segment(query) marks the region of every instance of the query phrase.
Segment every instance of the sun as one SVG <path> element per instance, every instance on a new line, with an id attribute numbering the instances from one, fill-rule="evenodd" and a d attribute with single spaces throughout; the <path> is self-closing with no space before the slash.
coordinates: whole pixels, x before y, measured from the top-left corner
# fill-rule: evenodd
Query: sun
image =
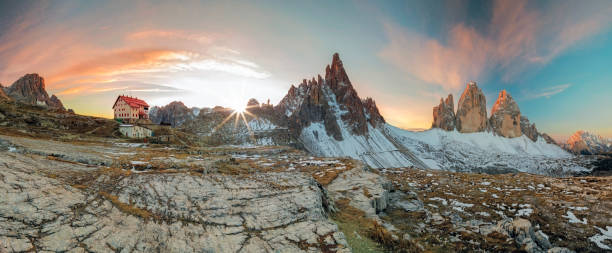
<path id="1" fill-rule="evenodd" d="M 246 112 L 247 107 L 246 104 L 242 104 L 238 105 L 235 105 L 230 108 L 232 108 L 234 112 L 238 113 L 242 113 Z"/>
<path id="2" fill-rule="evenodd" d="M 228 107 L 226 109 L 231 111 L 228 116 L 213 129 L 213 133 L 218 130 L 229 121 L 233 119 L 234 123 L 234 130 L 236 131 L 240 122 L 244 123 L 252 140 L 254 138 L 254 134 L 247 120 L 247 116 L 254 118 L 258 117 L 247 110 L 252 106 L 248 106 L 247 103 L 236 103 Z"/>

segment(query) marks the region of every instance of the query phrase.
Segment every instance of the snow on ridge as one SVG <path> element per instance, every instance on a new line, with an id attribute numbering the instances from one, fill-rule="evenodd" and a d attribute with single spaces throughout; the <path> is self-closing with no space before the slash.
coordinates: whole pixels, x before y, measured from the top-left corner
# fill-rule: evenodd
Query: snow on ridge
<path id="1" fill-rule="evenodd" d="M 587 170 L 572 161 L 572 155 L 556 145 L 546 143 L 544 139 L 540 138 L 535 142 L 525 136 L 510 138 L 495 135 L 489 132 L 467 133 L 460 133 L 456 131 L 446 131 L 439 129 L 433 129 L 422 131 L 408 131 L 386 124 L 379 127 L 375 127 L 368 123 L 368 133 L 363 136 L 354 134 L 350 131 L 351 127 L 340 117 L 348 111 L 340 108 L 333 93 L 325 85 L 322 90 L 335 117 L 343 139 L 339 141 L 328 135 L 323 122 L 313 122 L 304 128 L 300 134 L 300 138 L 305 148 L 314 155 L 326 157 L 349 157 L 360 160 L 372 168 L 398 168 L 415 166 L 420 168 L 439 169 L 455 171 L 468 171 L 494 173 L 525 172 L 541 174 L 564 173 Z"/>
<path id="2" fill-rule="evenodd" d="M 249 128 L 253 131 L 257 132 L 258 131 L 262 131 L 273 130 L 278 128 L 278 126 L 274 124 L 267 119 L 263 118 L 256 118 L 258 119 L 253 119 L 248 122 Z"/>
<path id="3" fill-rule="evenodd" d="M 433 129 L 417 132 L 409 131 L 386 125 L 386 129 L 391 137 L 409 150 L 423 161 L 435 162 L 437 166 L 430 165 L 431 168 L 437 168 L 454 171 L 474 171 L 494 173 L 523 172 L 550 175 L 561 175 L 578 171 L 586 171 L 587 169 L 582 167 L 572 160 L 574 156 L 554 144 L 548 144 L 541 138 L 534 142 L 525 136 L 510 138 L 501 137 L 488 132 L 470 133 L 460 133 L 456 131 L 446 131 L 439 129 Z"/>
<path id="4" fill-rule="evenodd" d="M 517 171 L 548 175 L 561 168 L 563 173 L 587 170 L 572 161 L 573 156 L 556 145 L 547 143 L 541 138 L 534 142 L 524 136 L 513 138 L 506 138 L 485 132 L 479 133 L 460 133 L 456 131 L 445 131 L 438 129 L 433 129 L 422 131 L 408 131 L 388 125 L 376 128 L 368 124 L 368 134 L 364 136 L 353 135 L 344 121 L 337 117 L 337 122 L 341 130 L 342 140 L 338 141 L 328 135 L 322 122 L 313 122 L 302 130 L 300 137 L 307 150 L 318 156 L 331 157 L 349 157 L 361 160 L 372 168 L 397 168 L 414 166 L 419 167 L 426 166 L 431 169 L 438 169 L 454 171 L 474 171 L 496 173 Z M 337 115 L 343 114 L 331 98 L 330 106 L 336 110 Z M 419 161 L 424 165 L 418 166 Z"/>
<path id="5" fill-rule="evenodd" d="M 328 87 L 323 86 L 323 95 L 327 97 L 328 104 L 335 114 L 337 123 L 341 131 L 342 141 L 335 140 L 332 136 L 328 136 L 323 122 L 313 122 L 302 130 L 300 138 L 308 151 L 318 156 L 329 157 L 349 157 L 363 161 L 371 167 L 378 168 L 407 167 L 413 164 L 399 152 L 394 151 L 398 149 L 391 143 L 380 129 L 375 128 L 368 124 L 368 132 L 367 136 L 360 136 L 351 134 L 349 126 L 339 117 L 348 112 L 341 109 L 336 101 L 335 95 L 330 91 Z"/>
<path id="6" fill-rule="evenodd" d="M 436 128 L 418 132 L 404 130 L 387 124 L 389 131 L 398 136 L 409 138 L 422 142 L 436 148 L 440 148 L 451 145 L 465 145 L 465 147 L 474 148 L 489 152 L 510 154 L 515 155 L 543 156 L 551 158 L 569 158 L 573 156 L 556 145 L 547 143 L 541 138 L 534 142 L 524 135 L 514 138 L 508 138 L 495 135 L 489 132 L 465 133 L 461 133 L 457 131 L 446 131 Z"/>

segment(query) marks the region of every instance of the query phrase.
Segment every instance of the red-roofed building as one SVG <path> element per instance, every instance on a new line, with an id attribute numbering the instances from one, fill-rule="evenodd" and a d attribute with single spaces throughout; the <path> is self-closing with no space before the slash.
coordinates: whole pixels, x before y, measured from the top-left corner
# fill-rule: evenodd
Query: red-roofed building
<path id="1" fill-rule="evenodd" d="M 149 119 L 148 113 L 149 105 L 144 101 L 140 99 L 132 97 L 120 95 L 116 100 L 113 106 L 114 114 L 114 118 L 120 120 L 125 123 L 133 123 L 140 119 Z"/>

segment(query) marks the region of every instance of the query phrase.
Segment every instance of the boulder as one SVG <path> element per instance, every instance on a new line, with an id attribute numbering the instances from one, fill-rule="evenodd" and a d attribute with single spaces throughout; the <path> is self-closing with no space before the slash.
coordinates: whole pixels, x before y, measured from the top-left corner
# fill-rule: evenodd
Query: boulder
<path id="1" fill-rule="evenodd" d="M 345 198 L 350 199 L 350 205 L 365 212 L 366 216 L 370 218 L 378 218 L 377 214 L 383 211 L 388 207 L 390 200 L 390 191 L 393 185 L 387 179 L 377 174 L 367 171 L 364 167 L 360 167 L 344 172 L 335 179 L 326 187 L 332 200 L 337 201 Z"/>
<path id="2" fill-rule="evenodd" d="M 495 231 L 505 235 L 510 238 L 514 239 L 517 245 L 526 252 L 530 253 L 551 252 L 574 252 L 566 248 L 554 247 L 549 240 L 547 235 L 540 230 L 536 231 L 529 220 L 518 218 L 507 218 L 500 221 L 495 225 L 489 228 L 481 229 L 481 233 L 485 234 L 485 235 Z"/>
<path id="3" fill-rule="evenodd" d="M 470 82 L 462 94 L 459 100 L 456 116 L 456 126 L 459 131 L 463 133 L 481 132 L 487 129 L 487 122 L 486 99 L 483 93 L 475 82 Z"/>
<path id="4" fill-rule="evenodd" d="M 519 108 L 517 104 L 513 99 L 511 95 L 504 90 L 502 90 L 499 94 L 498 98 L 492 109 L 491 113 L 491 117 L 489 123 L 493 131 L 498 135 L 505 137 L 511 138 L 518 137 L 522 135 L 521 128 L 521 117 Z"/>
<path id="5" fill-rule="evenodd" d="M 455 128 L 455 122 L 456 120 L 454 110 L 454 103 L 452 94 L 449 94 L 447 98 L 444 101 L 441 97 L 439 105 L 433 108 L 433 119 L 432 128 L 438 128 L 443 129 L 449 131 L 453 131 Z"/>

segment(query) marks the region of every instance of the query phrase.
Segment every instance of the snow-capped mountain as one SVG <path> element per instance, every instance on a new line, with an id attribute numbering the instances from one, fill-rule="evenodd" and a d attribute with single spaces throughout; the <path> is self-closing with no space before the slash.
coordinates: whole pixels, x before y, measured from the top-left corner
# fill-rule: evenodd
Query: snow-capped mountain
<path id="1" fill-rule="evenodd" d="M 304 81 L 298 87 L 292 86 L 287 94 L 275 108 L 278 114 L 284 117 L 290 130 L 294 132 L 305 149 L 315 155 L 332 157 L 346 156 L 361 160 L 372 168 L 416 167 L 460 171 L 506 172 L 519 171 L 547 174 L 568 171 L 585 170 L 572 161 L 573 156 L 556 145 L 550 144 L 539 134 L 523 135 L 518 132 L 519 137 L 507 138 L 483 128 L 472 133 L 462 133 L 455 130 L 449 131 L 434 129 L 423 131 L 407 131 L 387 124 L 379 112 L 374 101 L 370 98 L 363 100 L 359 98 L 348 77 L 339 56 L 334 54 L 332 64 L 327 66 L 325 78 L 320 77 Z M 475 82 L 467 87 L 478 91 Z M 508 120 L 518 121 L 518 116 Z M 509 96 L 502 91 L 504 97 Z"/>
<path id="2" fill-rule="evenodd" d="M 571 152 L 578 154 L 587 154 L 585 155 L 595 154 L 612 153 L 612 139 L 607 139 L 597 135 L 581 130 L 579 130 L 572 135 L 567 141 L 564 146 L 564 148 Z"/>
<path id="3" fill-rule="evenodd" d="M 426 131 L 408 131 L 387 124 L 372 98 L 361 99 L 352 85 L 338 54 L 334 54 L 330 65 L 326 66 L 324 78 L 319 75 L 290 88 L 285 97 L 274 107 L 270 103 L 260 104 L 255 98 L 247 102 L 248 113 L 239 117 L 232 109 L 220 107 L 200 110 L 196 117 L 194 110 L 188 108 L 178 101 L 167 106 L 151 110 L 153 122 L 167 120 L 181 129 L 202 137 L 208 144 L 296 145 L 317 156 L 330 157 L 351 157 L 362 161 L 372 168 L 386 168 L 413 167 L 459 171 L 474 171 L 491 173 L 520 171 L 544 174 L 558 174 L 570 171 L 585 170 L 573 161 L 573 156 L 555 144 L 544 134 L 539 133 L 533 124 L 519 112 L 518 107 L 509 94 L 502 91 L 491 119 L 486 116 L 485 98 L 475 82 L 470 82 L 460 100 L 456 115 L 453 113 L 452 95 L 434 109 L 434 128 Z"/>

